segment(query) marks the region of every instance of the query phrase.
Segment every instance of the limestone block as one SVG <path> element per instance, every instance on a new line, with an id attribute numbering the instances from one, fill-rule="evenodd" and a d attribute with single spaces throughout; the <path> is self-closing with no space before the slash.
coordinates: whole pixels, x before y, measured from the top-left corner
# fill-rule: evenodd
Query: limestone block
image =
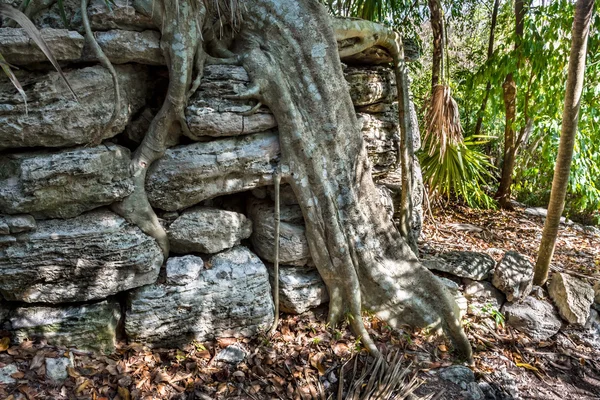
<path id="1" fill-rule="evenodd" d="M 524 256 L 514 251 L 507 251 L 504 256 L 494 271 L 492 282 L 494 286 L 505 294 L 509 302 L 518 301 L 530 294 L 533 284 L 533 264 Z"/>
<path id="2" fill-rule="evenodd" d="M 472 281 L 465 286 L 464 294 L 469 303 L 468 312 L 469 314 L 481 316 L 489 315 L 492 310 L 500 310 L 505 300 L 504 295 L 489 282 L 485 281 Z M 489 311 L 486 314 L 485 310 Z"/>
<path id="3" fill-rule="evenodd" d="M 397 116 L 391 113 L 379 114 L 357 113 L 357 118 L 364 138 L 368 153 L 373 165 L 373 174 L 379 174 L 395 169 L 395 165 L 397 160 L 397 150 L 396 146 L 399 139 L 398 124 Z"/>
<path id="4" fill-rule="evenodd" d="M 10 376 L 15 373 L 18 372 L 18 367 L 14 364 L 8 364 L 0 368 L 0 384 L 7 385 L 16 383 L 15 379 Z"/>
<path id="5" fill-rule="evenodd" d="M 65 357 L 60 357 L 56 358 L 45 358 L 46 373 L 46 377 L 51 381 L 58 383 L 60 383 L 67 379 L 69 375 L 68 376 L 67 367 L 74 367 L 69 358 Z"/>
<path id="6" fill-rule="evenodd" d="M 305 234 L 304 219 L 299 205 L 280 205 L 280 212 L 279 258 L 280 264 L 300 266 L 305 265 L 311 261 L 310 252 Z M 253 226 L 253 232 L 251 238 L 254 249 L 261 258 L 274 263 L 274 247 L 275 233 L 274 204 L 269 200 L 260 200 L 252 197 L 248 202 L 248 217 L 252 220 Z"/>
<path id="7" fill-rule="evenodd" d="M 129 195 L 134 190 L 130 175 L 130 150 L 117 145 L 109 144 L 95 147 L 84 147 L 51 152 L 45 151 L 8 155 L 0 159 L 0 212 L 12 214 L 19 213 L 29 213 L 38 218 L 70 218 L 97 207 L 108 205 Z"/>
<path id="8" fill-rule="evenodd" d="M 318 272 L 315 268 L 310 267 L 280 266 L 279 273 L 279 292 L 280 310 L 285 313 L 300 314 L 305 312 L 329 301 L 329 296 L 326 286 Z M 273 275 L 273 269 L 269 267 L 269 273 Z"/>
<path id="9" fill-rule="evenodd" d="M 549 295 L 556 305 L 562 317 L 571 324 L 584 325 L 588 319 L 590 312 L 590 308 L 594 300 L 594 291 L 591 285 L 582 280 L 566 274 L 557 272 L 552 277 L 548 286 Z"/>
<path id="10" fill-rule="evenodd" d="M 165 61 L 160 46 L 160 32 L 151 30 L 141 32 L 121 30 L 113 30 L 102 32 L 95 32 L 96 40 L 110 61 L 114 64 L 134 63 L 152 65 L 164 65 Z M 96 55 L 89 43 L 86 43 L 83 53 L 82 60 L 88 62 L 93 61 L 97 61 Z"/>
<path id="11" fill-rule="evenodd" d="M 18 28 L 0 28 L 0 52 L 7 62 L 13 65 L 24 65 L 48 61 L 46 56 L 35 42 L 29 38 L 24 29 Z M 84 45 L 84 37 L 76 31 L 70 31 L 66 29 L 42 29 L 40 32 L 42 37 L 48 46 L 56 60 L 61 61 L 74 61 L 80 59 Z"/>
<path id="12" fill-rule="evenodd" d="M 32 233 L 19 235 L 16 242 L 6 247 L 0 248 L 0 292 L 8 301 L 38 302 L 55 303 L 85 301 L 104 298 L 122 291 L 153 283 L 156 279 L 163 261 L 161 250 L 154 239 L 144 234 L 141 230 L 110 211 L 100 209 L 93 211 L 71 219 L 38 221 L 37 230 Z"/>
<path id="13" fill-rule="evenodd" d="M 245 136 L 191 144 L 168 149 L 163 157 L 150 166 L 146 182 L 146 189 L 152 206 L 169 212 L 189 207 L 207 199 L 248 190 L 267 185 L 272 185 L 274 169 L 278 162 L 280 153 L 278 136 L 273 133 L 259 133 Z"/>
<path id="14" fill-rule="evenodd" d="M 546 340 L 558 332 L 561 326 L 561 320 L 553 305 L 547 301 L 541 300 L 528 296 L 518 303 L 505 303 L 501 310 L 505 316 L 507 325 L 511 326 L 521 332 L 525 333 L 533 339 L 539 341 Z"/>
<path id="15" fill-rule="evenodd" d="M 60 79 L 57 72 L 44 72 L 14 71 L 26 92 L 28 114 L 22 98 L 4 75 L 0 76 L 0 124 L 2 131 L 0 138 L 0 149 L 31 147 L 65 147 L 91 143 L 95 139 L 104 139 L 112 137 L 124 130 L 132 115 L 143 106 L 149 89 L 147 68 L 141 66 L 125 65 L 115 67 L 120 82 L 121 100 L 121 108 L 116 121 L 110 130 L 104 131 L 113 111 L 113 84 L 109 72 L 103 67 L 100 65 L 64 71 L 66 77 L 80 101 L 75 101 L 64 82 Z"/>
<path id="16" fill-rule="evenodd" d="M 0 214 L 0 235 L 14 234 L 32 231 L 36 229 L 36 222 L 34 218 L 30 215 L 22 214 L 24 215 L 4 215 Z"/>
<path id="17" fill-rule="evenodd" d="M 130 292 L 125 321 L 125 330 L 130 340 L 142 342 L 151 345 L 171 345 L 195 339 L 201 341 L 219 337 L 236 337 L 249 336 L 269 327 L 274 317 L 274 309 L 267 269 L 257 256 L 244 247 L 239 246 L 212 256 L 206 263 L 202 258 L 190 255 L 182 257 L 171 257 L 167 262 L 166 283 L 151 285 Z"/>
<path id="18" fill-rule="evenodd" d="M 195 140 L 204 136 L 218 137 L 263 132 L 277 126 L 274 116 L 266 107 L 261 107 L 258 112 L 251 115 L 242 115 L 252 109 L 254 102 L 250 100 L 234 100 L 222 98 L 223 96 L 238 94 L 245 91 L 248 87 L 250 79 L 243 67 L 226 65 L 212 65 L 205 68 L 202 84 L 191 98 L 185 112 L 190 132 Z"/>
<path id="19" fill-rule="evenodd" d="M 203 207 L 195 207 L 184 212 L 169 226 L 168 235 L 172 252 L 183 254 L 196 252 L 201 253 L 215 253 L 239 245 L 242 239 L 250 237 L 252 230 L 252 222 L 240 213 L 213 208 Z"/>
<path id="20" fill-rule="evenodd" d="M 364 106 L 383 102 L 390 103 L 396 100 L 397 96 L 396 84 L 394 74 L 391 68 L 385 67 L 372 67 L 364 68 L 349 67 L 344 70 L 344 76 L 348 84 L 350 95 L 355 106 Z"/>
<path id="21" fill-rule="evenodd" d="M 85 350 L 93 350 L 107 352 L 112 352 L 115 346 L 117 326 L 121 316 L 120 305 L 115 301 L 104 301 L 99 303 L 65 307 L 20 307 L 15 310 L 10 320 L 15 341 L 19 343 L 28 338 L 45 338 L 50 345 L 72 347 Z"/>
<path id="22" fill-rule="evenodd" d="M 495 262 L 492 257 L 484 253 L 461 251 L 452 251 L 439 254 L 440 259 L 422 261 L 423 265 L 430 269 L 436 270 L 449 273 L 459 277 L 467 278 L 475 280 L 484 280 L 489 276 L 495 265 Z"/>

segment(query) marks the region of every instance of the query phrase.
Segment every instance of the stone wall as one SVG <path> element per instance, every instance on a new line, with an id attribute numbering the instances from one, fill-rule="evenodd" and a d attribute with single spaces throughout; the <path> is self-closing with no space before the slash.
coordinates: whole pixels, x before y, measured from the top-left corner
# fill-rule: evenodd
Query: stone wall
<path id="1" fill-rule="evenodd" d="M 82 35 L 78 2 L 65 0 L 70 29 L 66 29 L 54 6 L 49 10 L 33 10 L 33 18 L 60 63 L 78 98 L 77 102 L 23 31 L 0 21 L 0 52 L 8 62 L 21 68 L 15 72 L 27 95 L 27 106 L 6 77 L 0 76 L 0 328 L 10 331 L 15 342 L 41 335 L 50 343 L 111 352 L 119 338 L 159 346 L 226 336 L 250 336 L 270 326 L 275 315 L 271 294 L 274 230 L 273 173 L 280 157 L 277 124 L 271 112 L 264 106 L 251 116 L 243 115 L 253 107 L 252 102 L 225 99 L 223 95 L 239 93 L 250 81 L 242 67 L 219 65 L 205 67 L 203 84 L 189 101 L 185 114 L 190 132 L 173 131 L 169 139 L 170 150 L 150 168 L 145 185 L 150 201 L 168 232 L 172 252 L 166 260 L 153 239 L 106 207 L 128 196 L 133 189 L 129 166 L 131 154 L 142 139 L 166 92 L 166 68 L 159 47 L 160 34 L 125 1 L 118 1 L 110 13 L 100 0 L 92 1 L 88 10 L 98 42 L 115 65 L 121 86 L 122 108 L 111 131 L 102 132 L 112 113 L 113 89 L 110 75 L 95 60 Z M 372 164 L 373 175 L 379 184 L 382 211 L 393 217 L 400 179 L 396 166 L 396 148 L 399 136 L 394 75 L 390 69 L 380 65 L 383 52 L 370 50 L 346 62 L 345 75 Z M 280 299 L 283 312 L 300 313 L 328 302 L 328 293 L 310 257 L 302 214 L 290 186 L 282 186 L 280 248 Z M 414 162 L 415 204 L 414 234 L 419 235 L 422 184 L 416 158 Z M 419 149 L 419 132 L 413 132 L 413 149 Z"/>

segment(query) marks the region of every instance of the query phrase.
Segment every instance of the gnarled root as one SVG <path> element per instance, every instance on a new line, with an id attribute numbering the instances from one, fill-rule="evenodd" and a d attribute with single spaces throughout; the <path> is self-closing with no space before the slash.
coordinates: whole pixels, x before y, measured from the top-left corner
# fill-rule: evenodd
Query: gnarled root
<path id="1" fill-rule="evenodd" d="M 471 358 L 471 347 L 460 325 L 456 303 L 430 272 L 420 264 L 400 234 L 378 209 L 374 196 L 376 191 L 367 154 L 349 95 L 345 86 L 334 34 L 326 14 L 318 3 L 310 0 L 280 0 L 275 11 L 268 0 L 257 0 L 244 14 L 244 24 L 239 45 L 244 54 L 243 65 L 260 89 L 260 98 L 269 106 L 278 122 L 283 162 L 290 167 L 290 182 L 302 209 L 307 227 L 306 233 L 313 259 L 328 288 L 330 299 L 329 322 L 335 325 L 343 315 L 348 315 L 352 328 L 372 354 L 378 354 L 378 350 L 366 331 L 360 314 L 363 307 L 374 311 L 392 324 L 432 325 L 443 329 L 453 342 L 457 351 L 467 358 Z M 271 32 L 267 40 L 262 27 L 267 24 Z"/>

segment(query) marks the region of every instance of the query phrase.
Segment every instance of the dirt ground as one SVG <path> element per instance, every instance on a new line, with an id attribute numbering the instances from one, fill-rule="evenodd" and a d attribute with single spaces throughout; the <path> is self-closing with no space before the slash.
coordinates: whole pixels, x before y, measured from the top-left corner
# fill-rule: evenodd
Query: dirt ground
<path id="1" fill-rule="evenodd" d="M 275 336 L 240 340 L 224 339 L 207 343 L 189 343 L 177 349 L 150 349 L 137 344 L 120 343 L 117 353 L 108 356 L 52 347 L 39 342 L 25 342 L 19 346 L 9 346 L 6 340 L 0 340 L 0 368 L 13 363 L 19 370 L 12 375 L 16 384 L 0 385 L 0 399 L 123 399 L 337 399 L 346 398 L 350 386 L 360 392 L 389 381 L 400 383 L 397 388 L 407 395 L 419 385 L 411 398 L 456 399 L 467 398 L 463 387 L 438 377 L 440 369 L 458 363 L 445 341 L 422 330 L 394 330 L 378 319 L 365 314 L 367 328 L 389 361 L 396 361 L 399 368 L 382 375 L 372 375 L 373 362 L 346 326 L 330 330 L 324 323 L 327 310 L 325 306 L 299 316 L 283 315 Z M 487 399 L 600 399 L 600 340 L 580 330 L 565 330 L 545 342 L 535 343 L 515 330 L 500 325 L 490 316 L 485 318 L 468 317 L 465 322 L 466 331 L 475 349 L 473 372 L 479 386 L 486 389 Z M 534 262 L 544 219 L 524 213 L 524 208 L 513 211 L 481 211 L 456 207 L 437 211 L 433 218 L 427 217 L 421 241 L 421 256 L 427 256 L 450 250 L 482 251 L 499 260 L 506 250 L 515 250 L 530 257 Z M 553 268 L 593 280 L 600 279 L 600 231 L 586 230 L 575 224 L 561 226 Z M 46 375 L 45 359 L 60 356 L 70 357 L 74 363 L 68 369 L 68 378 L 62 383 L 51 382 Z M 217 361 L 215 355 L 233 343 L 246 351 L 247 357 L 237 365 Z M 340 382 L 344 396 L 338 397 Z"/>

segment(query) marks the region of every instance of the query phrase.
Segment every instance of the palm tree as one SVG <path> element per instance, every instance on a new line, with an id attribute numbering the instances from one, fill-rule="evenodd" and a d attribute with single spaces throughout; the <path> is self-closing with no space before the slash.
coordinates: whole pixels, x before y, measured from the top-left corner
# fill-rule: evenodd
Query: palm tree
<path id="1" fill-rule="evenodd" d="M 572 31 L 572 39 L 564 106 L 560 141 L 549 203 L 547 216 L 544 227 L 535 268 L 534 284 L 542 285 L 547 281 L 549 265 L 553 255 L 560 220 L 563 210 L 574 146 L 575 137 L 579 118 L 580 103 L 583 86 L 587 48 L 587 42 L 594 5 L 594 0 L 578 0 L 575 7 L 575 13 Z"/>

